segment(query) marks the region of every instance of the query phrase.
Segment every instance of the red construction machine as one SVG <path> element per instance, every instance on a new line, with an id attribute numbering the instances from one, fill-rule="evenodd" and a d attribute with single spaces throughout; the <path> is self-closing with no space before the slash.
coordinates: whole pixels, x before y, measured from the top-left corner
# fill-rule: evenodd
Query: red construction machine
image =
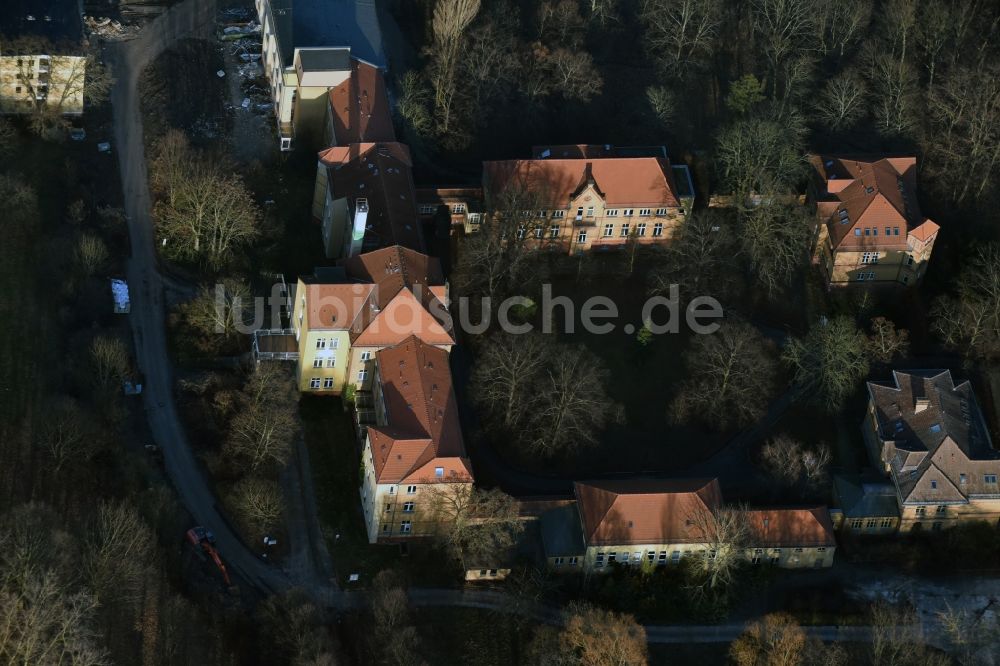
<path id="1" fill-rule="evenodd" d="M 201 526 L 197 526 L 188 530 L 186 534 L 186 540 L 193 545 L 198 556 L 203 560 L 209 558 L 213 561 L 221 573 L 227 588 L 232 587 L 229 575 L 216 547 L 214 533 Z"/>

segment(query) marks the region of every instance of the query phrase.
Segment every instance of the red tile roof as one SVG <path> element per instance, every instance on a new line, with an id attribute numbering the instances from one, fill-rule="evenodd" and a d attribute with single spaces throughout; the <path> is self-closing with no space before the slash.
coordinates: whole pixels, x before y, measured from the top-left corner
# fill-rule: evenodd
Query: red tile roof
<path id="1" fill-rule="evenodd" d="M 635 480 L 580 482 L 575 483 L 575 492 L 580 512 L 585 542 L 588 546 L 609 545 L 699 543 L 704 538 L 697 526 L 699 513 L 716 510 L 722 502 L 720 487 L 716 479 L 678 479 L 674 480 Z"/>
<path id="2" fill-rule="evenodd" d="M 319 153 L 320 162 L 327 167 L 331 194 L 334 199 L 347 198 L 352 206 L 360 199 L 366 199 L 368 209 L 364 248 L 370 249 L 397 244 L 420 251 L 425 247 L 418 220 L 409 149 L 405 145 L 394 142 L 378 143 L 365 143 L 331 147 Z"/>
<path id="3" fill-rule="evenodd" d="M 539 192 L 552 207 L 564 209 L 591 179 L 609 206 L 626 205 L 656 207 L 675 207 L 679 205 L 669 160 L 661 157 L 617 157 L 619 158 L 510 160 L 484 162 L 484 190 L 497 192 L 512 186 Z"/>
<path id="4" fill-rule="evenodd" d="M 831 518 L 825 506 L 797 507 L 765 508 L 748 510 L 747 515 L 750 530 L 749 545 L 755 547 L 785 548 L 790 547 L 828 547 L 836 545 Z"/>
<path id="5" fill-rule="evenodd" d="M 391 114 L 382 71 L 378 67 L 351 57 L 351 73 L 345 82 L 329 90 L 329 102 L 336 144 L 341 145 L 365 142 L 391 142 L 395 140 Z"/>
<path id="6" fill-rule="evenodd" d="M 472 482 L 471 464 L 466 457 L 447 352 L 411 337 L 398 345 L 376 352 L 377 376 L 389 425 L 368 427 L 377 483 Z"/>
<path id="7" fill-rule="evenodd" d="M 875 250 L 901 250 L 906 248 L 908 234 L 924 242 L 936 233 L 938 226 L 921 214 L 916 194 L 916 157 L 837 157 L 812 155 L 810 161 L 824 185 L 817 206 L 819 214 L 824 217 L 834 249 Z M 883 231 L 887 228 L 899 228 L 903 233 L 889 236 Z"/>

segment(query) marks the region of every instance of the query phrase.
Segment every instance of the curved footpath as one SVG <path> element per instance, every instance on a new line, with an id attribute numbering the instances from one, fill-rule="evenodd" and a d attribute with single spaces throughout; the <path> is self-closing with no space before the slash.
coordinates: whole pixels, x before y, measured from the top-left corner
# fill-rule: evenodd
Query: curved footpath
<path id="1" fill-rule="evenodd" d="M 210 527 L 215 533 L 219 549 L 230 570 L 258 592 L 269 594 L 300 586 L 328 610 L 340 611 L 364 607 L 367 602 L 366 592 L 340 590 L 329 576 L 329 563 L 322 562 L 324 548 L 314 512 L 307 513 L 309 543 L 296 546 L 314 552 L 290 571 L 269 566 L 242 543 L 223 517 L 187 439 L 174 402 L 172 369 L 167 348 L 163 292 L 168 282 L 158 271 L 137 84 L 145 65 L 178 40 L 190 37 L 211 37 L 216 17 L 216 0 L 184 0 L 153 20 L 133 40 L 108 44 L 105 59 L 112 67 L 116 80 L 111 96 L 114 112 L 114 138 L 119 162 L 132 254 L 127 263 L 127 275 L 133 295 L 130 318 L 138 366 L 145 377 L 144 406 L 155 442 L 163 451 L 166 470 L 182 502 L 197 523 Z M 412 588 L 408 596 L 414 606 L 457 606 L 518 613 L 547 624 L 560 624 L 564 618 L 558 607 L 514 605 L 510 596 L 497 590 Z M 656 643 L 729 642 L 744 629 L 742 623 L 711 626 L 646 626 L 648 641 Z M 870 635 L 870 627 L 807 627 L 809 634 L 825 640 L 866 640 Z M 314 502 L 306 464 L 296 464 L 295 469 L 305 503 Z"/>

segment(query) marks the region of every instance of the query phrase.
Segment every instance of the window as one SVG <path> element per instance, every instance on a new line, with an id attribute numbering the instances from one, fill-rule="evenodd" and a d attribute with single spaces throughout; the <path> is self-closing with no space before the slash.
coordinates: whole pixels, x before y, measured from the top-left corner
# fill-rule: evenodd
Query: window
<path id="1" fill-rule="evenodd" d="M 628 237 L 629 233 L 630 226 L 628 223 L 624 223 L 623 225 L 622 223 L 621 234 L 620 232 L 621 237 Z"/>
<path id="2" fill-rule="evenodd" d="M 358 377 L 357 381 L 360 383 L 360 382 L 364 382 L 366 381 L 368 372 L 367 369 L 361 369 L 358 373 Z"/>
<path id="3" fill-rule="evenodd" d="M 943 515 L 947 513 L 947 506 L 945 505 L 940 505 L 936 507 L 936 514 L 939 515 Z"/>
<path id="4" fill-rule="evenodd" d="M 587 233 L 585 230 L 581 230 L 578 234 L 578 236 L 577 240 L 578 244 L 582 244 L 586 243 L 587 239 Z"/>
<path id="5" fill-rule="evenodd" d="M 434 214 L 436 210 L 436 205 L 421 204 L 419 210 L 420 214 L 428 215 L 430 214 Z"/>
<path id="6" fill-rule="evenodd" d="M 759 563 L 763 554 L 763 549 L 758 548 L 754 550 L 752 558 L 752 563 L 757 564 Z"/>
<path id="7" fill-rule="evenodd" d="M 415 504 L 413 501 L 403 503 L 403 513 L 413 513 Z"/>
<path id="8" fill-rule="evenodd" d="M 394 486 L 390 486 L 389 490 L 389 494 L 392 495 L 394 495 L 396 490 L 396 487 Z"/>
<path id="9" fill-rule="evenodd" d="M 650 563 L 654 562 L 656 555 L 655 551 L 647 551 L 647 559 Z"/>
<path id="10" fill-rule="evenodd" d="M 452 213 L 457 214 L 462 214 L 466 212 L 466 205 L 463 203 L 457 203 L 452 206 Z"/>
<path id="11" fill-rule="evenodd" d="M 931 480 L 930 484 L 932 489 L 936 489 L 937 487 L 937 481 L 935 480 Z"/>
<path id="12" fill-rule="evenodd" d="M 898 236 L 899 234 L 899 227 L 894 227 L 893 230 L 893 234 L 894 236 Z"/>
<path id="13" fill-rule="evenodd" d="M 310 378 L 310 389 L 316 389 L 320 388 L 321 382 L 321 378 L 317 377 Z"/>
<path id="14" fill-rule="evenodd" d="M 444 476 L 444 468 L 442 467 L 435 467 L 435 477 L 438 478 L 443 478 Z"/>
<path id="15" fill-rule="evenodd" d="M 959 478 L 960 485 L 964 485 L 967 484 L 967 475 L 964 473 L 960 473 Z"/>
<path id="16" fill-rule="evenodd" d="M 633 209 L 629 208 L 623 210 L 623 215 L 627 217 L 631 217 L 633 214 Z"/>
<path id="17" fill-rule="evenodd" d="M 639 209 L 639 216 L 649 216 L 651 211 L 647 208 L 643 208 Z"/>
<path id="18" fill-rule="evenodd" d="M 866 236 L 870 236 L 871 234 L 871 229 L 867 227 L 865 228 L 864 229 L 864 235 Z"/>
<path id="19" fill-rule="evenodd" d="M 883 518 L 880 523 L 880 527 L 884 529 L 893 527 L 892 526 L 893 522 L 891 518 Z"/>
<path id="20" fill-rule="evenodd" d="M 915 513 L 916 515 L 921 517 L 925 515 L 926 513 L 926 507 L 920 506 L 915 508 Z"/>
<path id="21" fill-rule="evenodd" d="M 671 554 L 671 563 L 676 564 L 680 561 L 681 557 L 681 551 L 675 549 Z"/>
<path id="22" fill-rule="evenodd" d="M 370 351 L 362 351 L 360 355 L 360 359 L 362 362 L 366 362 L 372 359 L 372 352 Z"/>
<path id="23" fill-rule="evenodd" d="M 319 368 L 323 367 L 323 359 L 321 358 L 315 358 L 313 362 L 313 367 L 315 368 Z"/>
<path id="24" fill-rule="evenodd" d="M 997 474 L 984 474 L 984 483 L 993 485 L 997 484 Z"/>
<path id="25" fill-rule="evenodd" d="M 481 218 L 481 213 L 470 213 L 468 216 L 469 224 L 476 225 L 480 224 Z"/>
<path id="26" fill-rule="evenodd" d="M 640 223 L 637 227 L 637 235 L 641 237 L 645 236 L 646 230 L 646 224 L 644 223 Z"/>
<path id="27" fill-rule="evenodd" d="M 772 564 L 777 564 L 780 560 L 781 554 L 781 550 L 782 549 L 778 548 L 773 549 L 769 558 L 769 562 Z"/>
<path id="28" fill-rule="evenodd" d="M 793 552 L 799 554 L 803 552 L 803 548 L 799 547 L 795 548 L 794 548 Z"/>
<path id="29" fill-rule="evenodd" d="M 417 486 L 415 485 L 409 485 L 408 487 L 407 485 L 406 493 L 409 495 L 413 495 L 417 493 Z"/>
<path id="30" fill-rule="evenodd" d="M 660 551 L 658 555 L 658 564 L 662 565 L 666 563 L 667 555 L 667 551 Z"/>
<path id="31" fill-rule="evenodd" d="M 577 219 L 581 219 L 583 215 L 583 207 L 578 207 L 577 211 L 576 216 Z"/>
<path id="32" fill-rule="evenodd" d="M 602 568 L 604 565 L 605 555 L 602 553 L 597 553 L 595 560 L 595 568 Z"/>
<path id="33" fill-rule="evenodd" d="M 544 231 L 542 227 L 536 227 L 534 231 L 534 237 L 537 239 L 541 239 L 543 236 Z"/>
<path id="34" fill-rule="evenodd" d="M 407 520 L 401 522 L 400 531 L 401 533 L 406 534 L 411 532 L 411 521 Z"/>
<path id="35" fill-rule="evenodd" d="M 586 217 L 593 217 L 594 215 L 594 207 L 592 206 L 588 206 L 590 207 L 587 207 Z"/>
<path id="36" fill-rule="evenodd" d="M 609 237 L 613 235 L 614 224 L 610 223 L 606 223 L 604 227 L 604 231 L 603 233 L 604 237 Z"/>
<path id="37" fill-rule="evenodd" d="M 885 227 L 885 234 L 886 236 L 890 236 L 891 234 L 891 228 L 889 227 Z"/>
<path id="38" fill-rule="evenodd" d="M 860 519 L 852 519 L 851 524 L 851 528 L 854 529 L 859 529 L 863 526 L 863 521 Z"/>
<path id="39" fill-rule="evenodd" d="M 516 236 L 518 240 L 522 240 L 525 238 L 526 234 L 526 230 L 524 227 L 520 227 L 517 232 Z"/>
<path id="40" fill-rule="evenodd" d="M 382 527 L 382 531 L 383 533 L 387 533 L 389 530 L 389 524 L 383 524 Z"/>
<path id="41" fill-rule="evenodd" d="M 559 236 L 560 228 L 558 225 L 554 225 L 550 227 L 550 237 L 552 238 L 556 238 Z"/>
<path id="42" fill-rule="evenodd" d="M 663 223 L 655 223 L 653 229 L 653 237 L 661 237 L 663 232 Z"/>
<path id="43" fill-rule="evenodd" d="M 321 350 L 321 349 L 325 349 L 326 347 L 327 340 L 324 338 L 318 338 L 316 341 L 316 349 Z"/>
<path id="44" fill-rule="evenodd" d="M 326 363 L 326 367 L 329 368 L 334 368 L 336 364 L 336 356 L 332 356 L 327 358 Z"/>
<path id="45" fill-rule="evenodd" d="M 563 210 L 555 210 L 557 211 L 553 211 L 552 216 L 553 219 L 560 219 L 565 217 L 565 211 Z"/>
<path id="46" fill-rule="evenodd" d="M 938 521 L 936 521 L 932 523 L 932 530 L 935 531 L 940 531 L 942 528 L 942 522 Z"/>
<path id="47" fill-rule="evenodd" d="M 22 91 L 22 87 L 17 85 L 15 89 L 16 93 L 21 93 Z"/>
<path id="48" fill-rule="evenodd" d="M 537 216 L 540 218 L 544 218 L 547 216 L 547 212 L 544 210 L 539 210 Z"/>
<path id="49" fill-rule="evenodd" d="M 869 529 L 875 528 L 877 523 L 875 519 L 869 519 L 865 522 L 865 526 L 868 530 Z"/>
<path id="50" fill-rule="evenodd" d="M 393 507 L 393 505 L 391 504 L 386 504 L 385 507 L 385 513 L 390 513 Z"/>
<path id="51" fill-rule="evenodd" d="M 577 566 L 578 562 L 578 557 L 576 556 L 571 556 L 569 559 L 569 565 L 572 566 Z"/>
<path id="52" fill-rule="evenodd" d="M 877 236 L 878 234 L 878 229 L 877 227 L 873 227 L 872 230 L 872 234 L 873 236 Z"/>
<path id="53" fill-rule="evenodd" d="M 855 236 L 856 236 L 860 237 L 862 234 L 862 232 L 860 228 L 856 228 L 855 231 Z"/>
<path id="54" fill-rule="evenodd" d="M 608 217 L 617 217 L 618 215 L 618 209 L 606 209 L 604 214 Z"/>
<path id="55" fill-rule="evenodd" d="M 564 562 L 564 558 L 562 557 L 558 557 L 554 558 L 554 565 L 557 567 L 562 566 Z"/>
<path id="56" fill-rule="evenodd" d="M 657 209 L 656 210 L 656 215 L 659 216 L 664 216 L 668 213 L 666 208 L 659 208 Z"/>
<path id="57" fill-rule="evenodd" d="M 642 553 L 641 551 L 637 551 L 633 553 L 632 560 L 633 563 L 638 563 L 641 561 L 642 557 Z"/>
<path id="58" fill-rule="evenodd" d="M 878 262 L 879 258 L 879 252 L 864 252 L 862 255 L 862 264 L 873 264 Z"/>
<path id="59" fill-rule="evenodd" d="M 334 379 L 332 378 L 324 378 L 323 383 L 323 388 L 328 390 L 334 388 Z"/>

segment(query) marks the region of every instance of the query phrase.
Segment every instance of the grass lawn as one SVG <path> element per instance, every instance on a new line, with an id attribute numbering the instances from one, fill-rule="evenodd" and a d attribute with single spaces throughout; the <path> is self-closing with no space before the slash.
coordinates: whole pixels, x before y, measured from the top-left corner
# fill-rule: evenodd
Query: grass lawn
<path id="1" fill-rule="evenodd" d="M 319 518 L 340 582 L 346 584 L 350 573 L 361 573 L 361 583 L 366 586 L 378 572 L 385 569 L 401 570 L 409 580 L 425 585 L 449 585 L 459 581 L 459 572 L 447 557 L 427 543 L 415 541 L 408 544 L 408 555 L 402 556 L 398 545 L 369 545 L 363 521 L 359 491 L 360 475 L 360 458 L 350 414 L 343 411 L 341 399 L 303 395 L 299 405 L 313 474 Z"/>

